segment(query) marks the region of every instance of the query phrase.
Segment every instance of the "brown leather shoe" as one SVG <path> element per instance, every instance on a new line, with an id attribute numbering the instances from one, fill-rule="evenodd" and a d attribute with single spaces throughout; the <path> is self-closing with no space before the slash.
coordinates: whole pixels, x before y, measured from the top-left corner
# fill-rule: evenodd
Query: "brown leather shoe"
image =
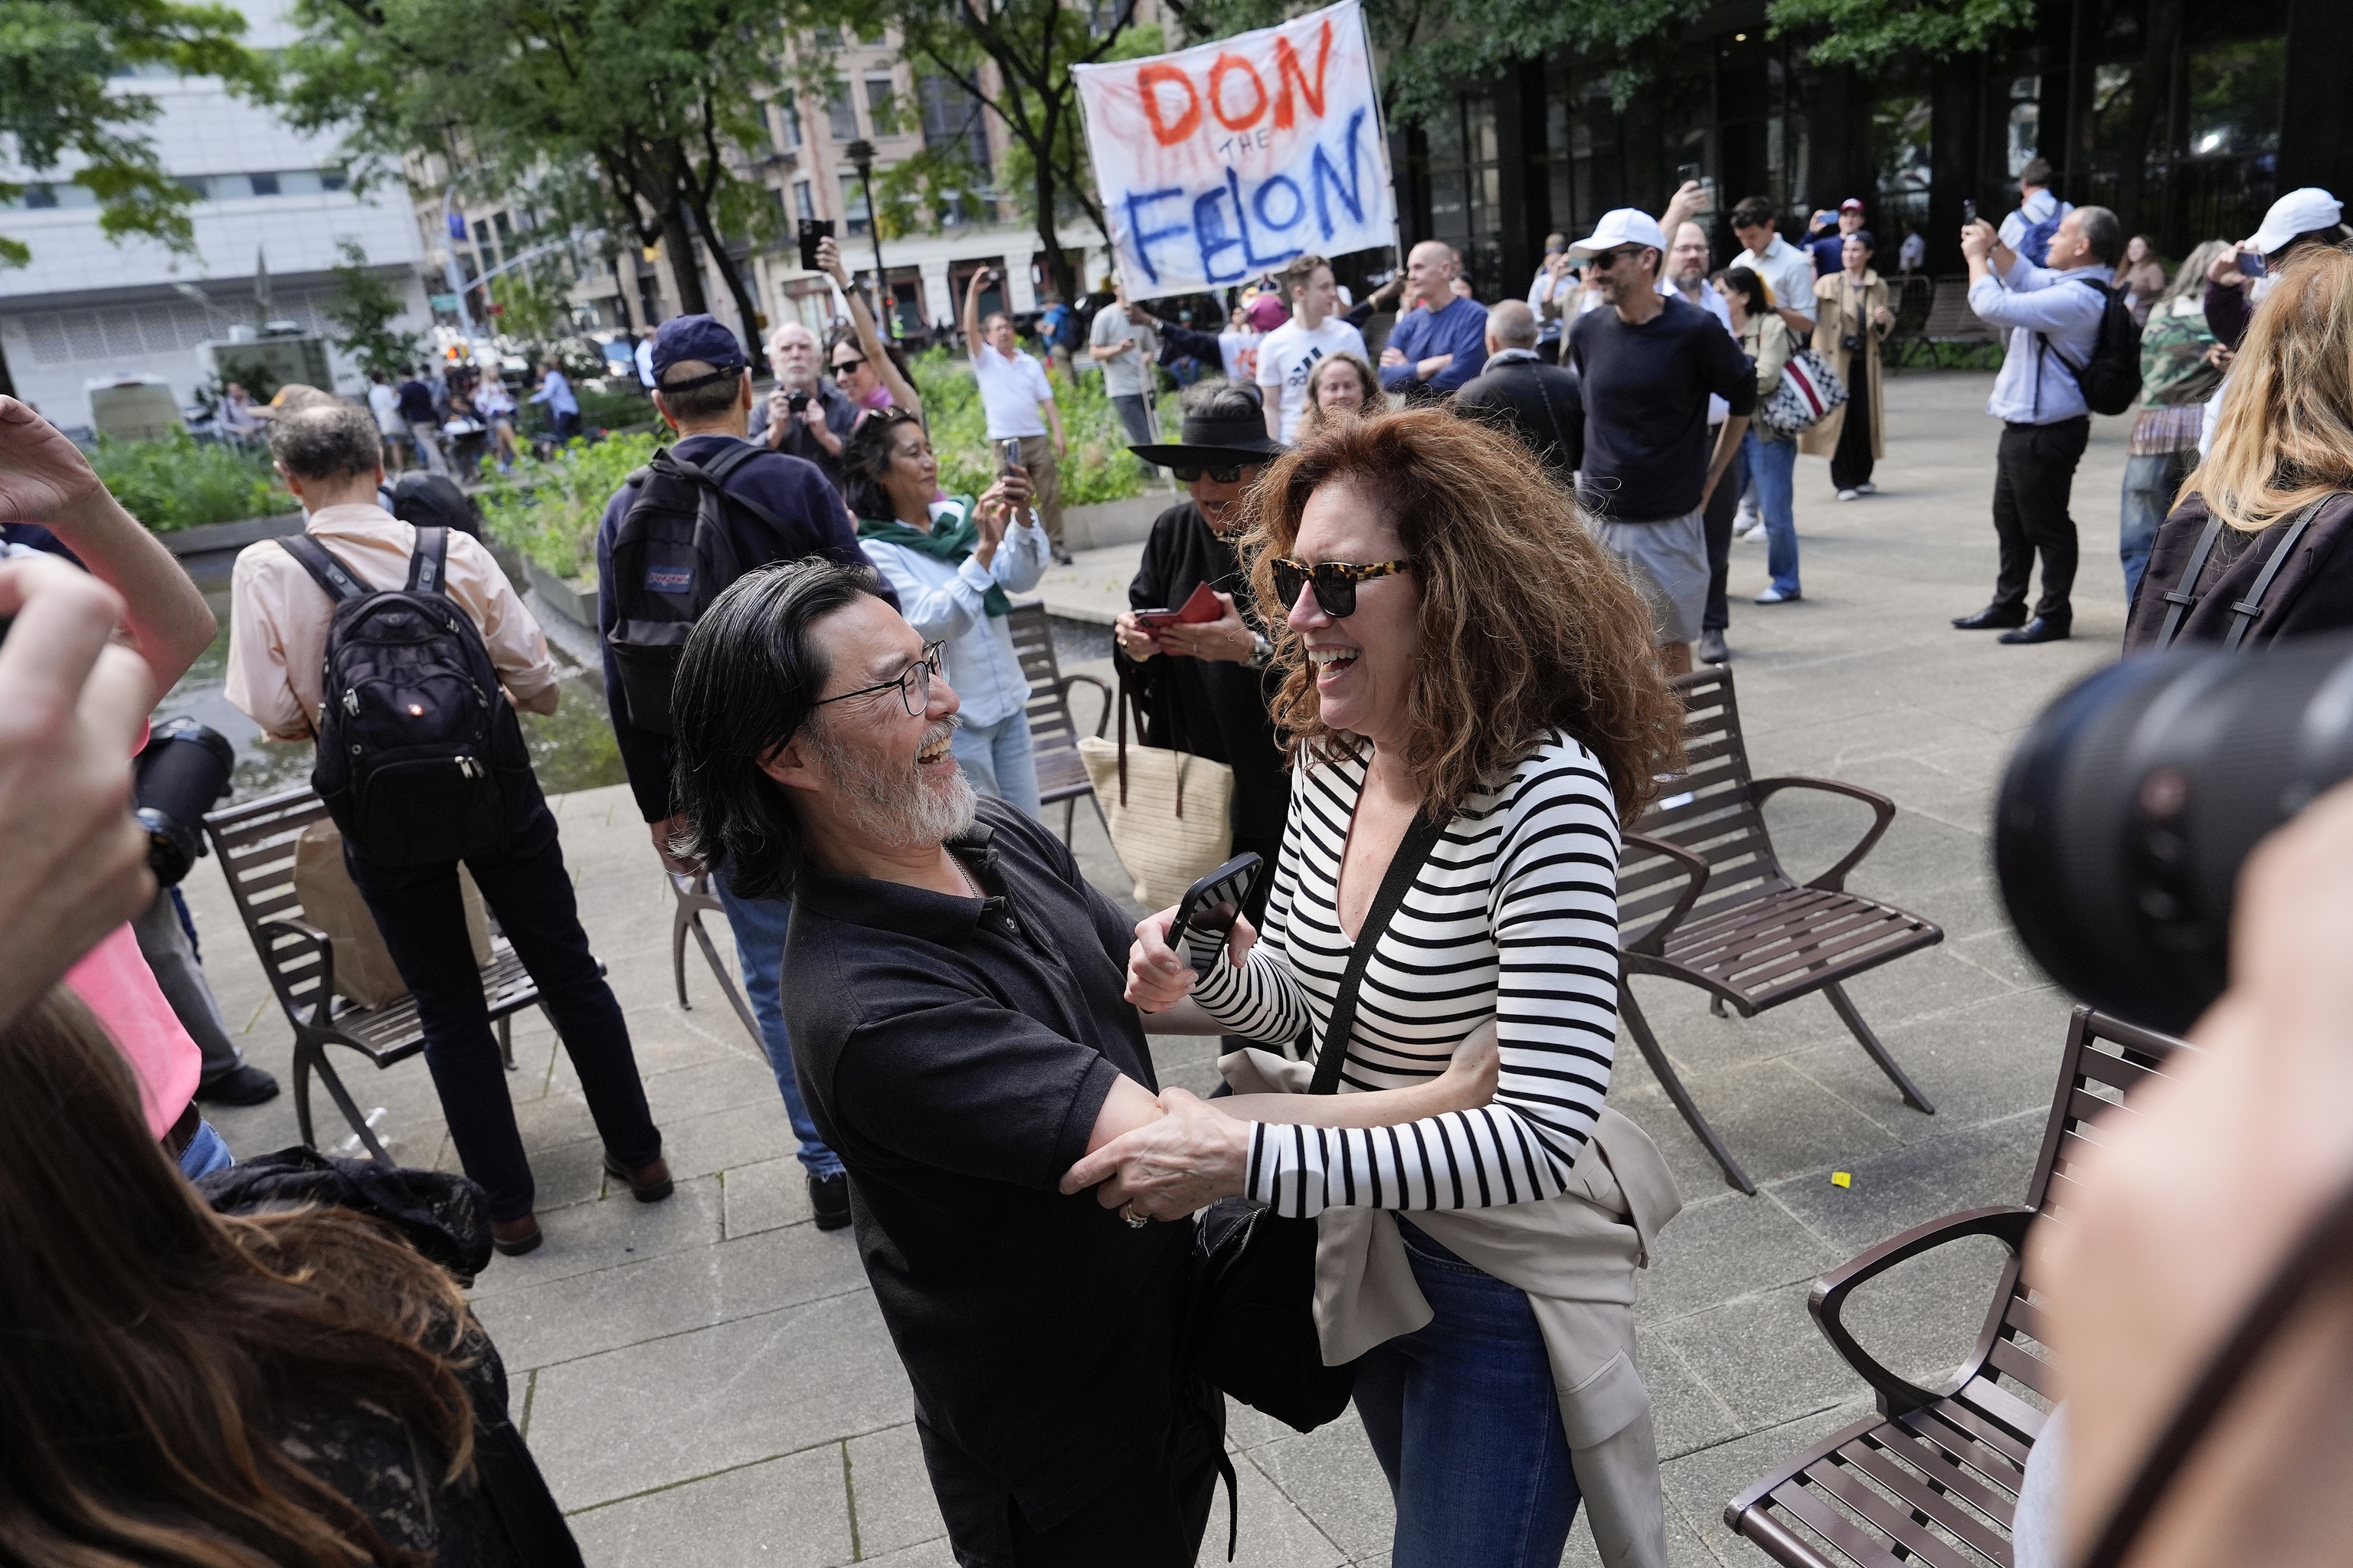
<path id="1" fill-rule="evenodd" d="M 607 1150 L 604 1159 L 604 1169 L 608 1175 L 625 1181 L 638 1202 L 653 1202 L 671 1196 L 675 1185 L 665 1160 L 659 1157 L 647 1164 L 633 1168 L 625 1167 L 617 1158 Z"/>
<path id="2" fill-rule="evenodd" d="M 504 1255 L 521 1255 L 532 1252 L 542 1245 L 544 1235 L 534 1215 L 527 1214 L 517 1219 L 505 1221 L 492 1221 L 491 1228 L 494 1250 Z"/>

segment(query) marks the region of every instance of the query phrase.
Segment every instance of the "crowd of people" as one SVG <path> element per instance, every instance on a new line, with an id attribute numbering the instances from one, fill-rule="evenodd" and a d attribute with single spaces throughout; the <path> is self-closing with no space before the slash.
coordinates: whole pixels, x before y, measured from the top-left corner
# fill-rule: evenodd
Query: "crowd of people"
<path id="1" fill-rule="evenodd" d="M 1867 495 L 1883 443 L 1879 351 L 1894 316 L 1859 202 L 1795 246 L 1753 197 L 1729 214 L 1742 254 L 1714 271 L 1694 184 L 1659 219 L 1627 207 L 1550 251 L 1526 298 L 1481 305 L 1440 243 L 1407 255 L 1400 314 L 1377 357 L 1323 259 L 1300 257 L 1222 334 L 1161 321 L 1115 292 L 1089 334 L 1118 399 L 1144 400 L 1155 359 L 1180 351 L 1231 360 L 1186 390 L 1176 440 L 1123 402 L 1134 457 L 1184 487 L 1146 537 L 1113 656 L 1145 741 L 1230 768 L 1229 851 L 1258 867 L 1229 929 L 1123 914 L 1044 827 L 1009 602 L 1066 555 L 1054 493 L 1064 441 L 1051 379 L 972 285 L 962 319 L 998 461 L 982 494 L 946 495 L 917 390 L 860 300 L 830 343 L 789 322 L 764 344 L 776 388 L 755 399 L 752 348 L 707 314 L 664 322 L 642 365 L 671 441 L 611 496 L 596 535 L 604 693 L 630 789 L 660 866 L 720 898 L 821 1230 L 850 1229 L 914 1392 L 925 1466 L 960 1563 L 1191 1564 L 1223 1466 L 1224 1390 L 1322 1390 L 1353 1401 L 1396 1502 L 1395 1563 L 1555 1563 L 1580 1510 L 1612 1568 L 1665 1562 L 1659 1459 L 1633 1340 L 1634 1282 L 1680 1202 L 1656 1148 L 1608 1102 L 1618 1024 L 1616 867 L 1625 829 L 1683 768 L 1675 674 L 1724 655 L 1725 573 L 1744 492 L 1767 539 L 1767 606 L 1803 599 L 1790 477 L 1800 451 L 1825 457 L 1841 497 Z M 376 377 L 366 406 L 304 390 L 258 421 L 305 528 L 241 553 L 232 578 L 226 695 L 273 738 L 312 741 L 346 875 L 408 991 L 463 1179 L 229 1150 L 200 1108 L 277 1092 L 230 1044 L 127 802 L 145 715 L 216 634 L 203 595 L 37 413 L 0 397 L 0 824 L 16 849 L 0 863 L 0 1216 L 16 1254 L 0 1310 L 42 1357 L 8 1360 L 0 1399 L 24 1460 L 0 1472 L 0 1554 L 30 1561 L 577 1563 L 459 1285 L 545 1239 L 462 906 L 470 879 L 551 1012 L 618 1188 L 655 1203 L 674 1190 L 624 1014 L 596 959 L 516 714 L 552 712 L 560 693 L 542 629 L 477 538 L 395 512 L 386 460 L 435 463 L 433 390 Z M 2069 489 L 2123 341 L 2141 387 L 2124 490 L 2130 651 L 2201 641 L 2236 648 L 2353 627 L 2353 575 L 2332 552 L 2353 518 L 2353 253 L 2334 197 L 2292 191 L 2246 242 L 2201 247 L 2168 280 L 2105 208 L 2068 206 L 2031 178 L 2019 213 L 1960 235 L 1978 315 L 2012 336 L 1994 392 L 1996 593 L 1965 625 L 2028 644 L 2069 635 L 2076 546 Z M 2297 832 L 2337 857 L 2329 888 L 2268 865 L 2242 916 L 2264 929 L 2341 929 L 2343 809 Z M 2152 1417 L 2094 1365 L 2075 1413 L 2105 1466 Z M 1161 1086 L 1146 1033 L 1222 1035 L 1219 1097 Z M 1210 1245 L 1271 1294 L 1237 1299 L 1203 1287 L 1193 1216 L 1239 1203 L 1260 1218 Z M 2078 1313 L 2164 1271 L 2132 1250 L 2059 1260 Z M 2316 1074 L 2338 1032 L 2326 1006 L 2280 1011 L 2264 1036 Z M 1793 427 L 1775 408 L 1817 363 L 1847 388 L 1838 418 Z M 2093 1199 L 2145 1231 L 2147 1206 L 2114 1181 Z M 553 365 L 533 398 L 578 415 Z M 2326 991 L 2318 963 L 2260 983 Z M 447 397 L 495 417 L 490 384 Z M 1159 615 L 1206 590 L 1214 616 Z"/>

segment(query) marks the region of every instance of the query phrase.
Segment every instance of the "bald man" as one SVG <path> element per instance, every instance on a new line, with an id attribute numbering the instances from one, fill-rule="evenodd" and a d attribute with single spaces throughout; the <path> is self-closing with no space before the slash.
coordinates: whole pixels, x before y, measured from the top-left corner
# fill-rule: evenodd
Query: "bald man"
<path id="1" fill-rule="evenodd" d="M 1548 474 L 1564 486 L 1569 484 L 1582 460 L 1583 414 L 1577 375 L 1548 362 L 1538 351 L 1539 325 L 1535 313 L 1521 300 L 1502 302 L 1487 314 L 1483 337 L 1486 367 L 1457 393 L 1454 405 L 1458 413 L 1488 420 L 1514 436 L 1543 462 Z"/>
<path id="2" fill-rule="evenodd" d="M 840 492 L 846 486 L 840 460 L 847 438 L 860 415 L 857 404 L 820 373 L 821 348 L 814 334 L 799 322 L 786 322 L 772 332 L 766 346 L 776 384 L 765 400 L 754 408 L 749 429 L 749 438 L 784 454 L 812 461 Z"/>
<path id="3" fill-rule="evenodd" d="M 1409 404 L 1443 400 L 1479 375 L 1485 363 L 1486 309 L 1474 299 L 1456 294 L 1452 287 L 1461 269 L 1453 249 L 1442 242 L 1428 239 L 1412 248 L 1407 265 L 1408 313 L 1401 316 L 1381 355 L 1378 376 L 1384 389 L 1403 394 Z"/>

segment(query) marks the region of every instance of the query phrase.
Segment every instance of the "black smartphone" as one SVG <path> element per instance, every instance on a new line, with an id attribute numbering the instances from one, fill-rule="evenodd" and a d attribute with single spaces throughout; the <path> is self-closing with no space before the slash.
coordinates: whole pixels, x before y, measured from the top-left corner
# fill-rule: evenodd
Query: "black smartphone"
<path id="1" fill-rule="evenodd" d="M 800 266 L 806 270 L 818 270 L 818 249 L 819 240 L 834 236 L 835 226 L 832 220 L 803 218 L 797 223 Z"/>
<path id="2" fill-rule="evenodd" d="M 1004 438 L 997 440 L 998 455 L 998 471 L 1003 474 L 1021 468 L 1021 441 L 1019 438 Z"/>
<path id="3" fill-rule="evenodd" d="M 2242 276 L 2251 279 L 2262 278 L 2268 272 L 2264 258 L 2261 252 L 2250 249 L 2241 249 L 2234 252 L 2234 260 Z"/>
<path id="4" fill-rule="evenodd" d="M 1964 227 L 1973 225 L 1978 221 L 1977 208 L 1973 198 L 1965 198 L 1963 204 Z"/>
<path id="5" fill-rule="evenodd" d="M 1217 945 L 1205 958 L 1193 958 L 1197 973 L 1206 974 L 1229 934 L 1262 868 L 1261 857 L 1248 852 L 1227 862 L 1194 883 L 1181 900 L 1168 935 L 1171 948 L 1178 948 L 1188 931 L 1205 938 L 1214 938 Z"/>

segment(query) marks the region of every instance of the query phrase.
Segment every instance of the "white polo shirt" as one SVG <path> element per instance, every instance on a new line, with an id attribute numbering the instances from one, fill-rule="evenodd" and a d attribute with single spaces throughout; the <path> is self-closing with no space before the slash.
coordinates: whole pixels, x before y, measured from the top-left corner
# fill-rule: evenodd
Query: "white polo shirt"
<path id="1" fill-rule="evenodd" d="M 1008 358 L 983 342 L 972 363 L 986 413 L 987 436 L 990 440 L 1043 436 L 1050 431 L 1039 405 L 1053 400 L 1053 392 L 1039 360 L 1018 349 Z"/>

